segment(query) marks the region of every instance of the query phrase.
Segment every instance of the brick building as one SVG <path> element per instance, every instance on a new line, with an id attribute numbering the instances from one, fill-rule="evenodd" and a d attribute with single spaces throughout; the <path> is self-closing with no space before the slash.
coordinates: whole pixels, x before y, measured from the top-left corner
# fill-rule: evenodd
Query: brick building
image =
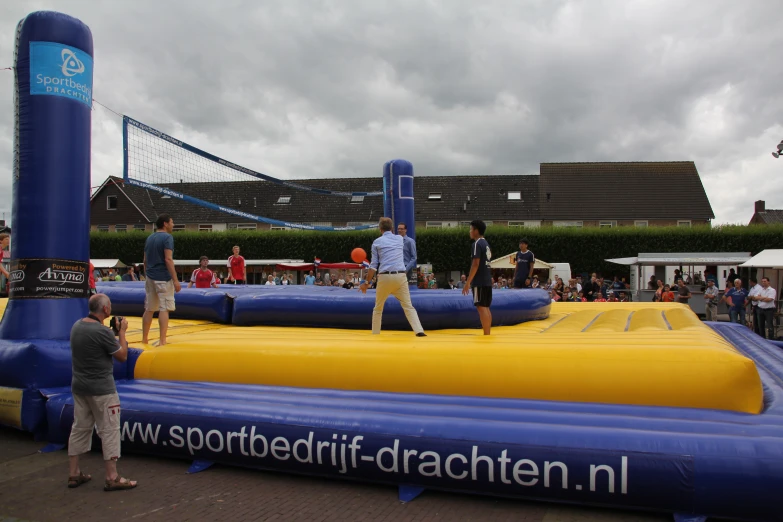
<path id="1" fill-rule="evenodd" d="M 775 225 L 783 224 L 783 210 L 766 209 L 766 204 L 764 200 L 755 201 L 754 209 L 754 213 L 748 225 L 766 225 L 777 224 Z"/>
<path id="2" fill-rule="evenodd" d="M 477 217 L 494 226 L 527 227 L 550 226 L 579 227 L 648 226 L 709 224 L 714 215 L 694 162 L 628 162 L 624 163 L 542 163 L 538 175 L 417 176 L 414 181 L 416 228 L 439 228 L 464 226 Z M 382 197 L 343 197 L 312 194 L 265 181 L 190 183 L 163 185 L 181 193 L 244 212 L 284 221 L 324 226 L 374 224 L 383 213 Z M 91 229 L 109 232 L 135 230 L 151 231 L 157 214 L 168 213 L 175 217 L 176 230 L 220 231 L 230 229 L 275 229 L 266 224 L 257 223 L 122 183 L 121 177 L 107 179 L 91 198 Z M 301 185 L 346 192 L 382 191 L 382 177 L 348 178 L 297 180 Z"/>

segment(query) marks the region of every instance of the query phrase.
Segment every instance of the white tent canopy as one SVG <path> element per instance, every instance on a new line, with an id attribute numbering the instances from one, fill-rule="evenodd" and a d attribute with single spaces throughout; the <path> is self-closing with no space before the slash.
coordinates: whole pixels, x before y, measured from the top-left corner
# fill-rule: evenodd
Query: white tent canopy
<path id="1" fill-rule="evenodd" d="M 118 259 L 91 259 L 90 261 L 93 265 L 95 269 L 123 268 L 127 267 L 127 265 L 123 263 Z"/>
<path id="2" fill-rule="evenodd" d="M 492 269 L 512 269 L 516 267 L 511 263 L 510 259 L 517 254 L 514 252 L 507 255 L 492 259 L 491 264 Z M 536 258 L 534 268 L 537 269 L 549 269 L 553 268 L 553 266 L 541 260 Z"/>
<path id="3" fill-rule="evenodd" d="M 748 252 L 730 252 L 726 253 L 721 252 L 717 253 L 640 253 L 637 257 L 633 257 L 606 259 L 607 262 L 629 266 L 672 266 L 689 265 L 708 266 L 712 265 L 725 266 L 739 265 L 749 260 L 752 255 Z"/>
<path id="4" fill-rule="evenodd" d="M 740 266 L 744 268 L 760 268 L 783 269 L 783 249 L 766 249 L 742 264 Z"/>

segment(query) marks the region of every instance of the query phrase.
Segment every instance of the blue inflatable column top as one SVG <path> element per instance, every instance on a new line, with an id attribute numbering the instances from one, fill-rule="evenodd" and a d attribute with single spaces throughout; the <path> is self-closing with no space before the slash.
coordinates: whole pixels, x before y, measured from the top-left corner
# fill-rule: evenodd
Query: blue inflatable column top
<path id="1" fill-rule="evenodd" d="M 31 13 L 17 26 L 15 62 L 15 109 L 11 270 L 9 302 L 0 327 L 0 339 L 68 339 L 71 325 L 86 314 L 89 290 L 89 205 L 91 162 L 91 122 L 93 67 L 93 46 L 91 30 L 79 20 L 57 12 L 42 11 Z"/>
<path id="2" fill-rule="evenodd" d="M 414 175 L 412 163 L 398 159 L 384 163 L 383 172 L 384 216 L 391 218 L 394 224 L 395 234 L 397 225 L 401 222 L 405 223 L 407 227 L 407 235 L 414 239 L 416 236 L 415 225 L 413 179 Z"/>

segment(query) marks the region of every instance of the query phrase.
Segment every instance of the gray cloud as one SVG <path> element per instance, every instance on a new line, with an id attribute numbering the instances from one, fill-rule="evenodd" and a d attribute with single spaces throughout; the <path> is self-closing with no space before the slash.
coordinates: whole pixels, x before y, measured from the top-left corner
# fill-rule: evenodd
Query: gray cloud
<path id="1" fill-rule="evenodd" d="M 776 65 L 776 53 L 783 41 L 776 19 L 783 2 L 557 1 L 422 2 L 413 0 L 387 3 L 310 1 L 266 2 L 110 2 L 62 0 L 0 4 L 0 17 L 8 26 L 0 35 L 0 66 L 12 64 L 14 22 L 31 11 L 50 7 L 80 18 L 91 27 L 95 41 L 95 98 L 113 108 L 225 158 L 262 172 L 289 178 L 379 175 L 382 162 L 399 156 L 411 160 L 418 174 L 536 173 L 542 161 L 695 160 L 719 222 L 748 222 L 754 199 L 766 199 L 770 208 L 783 208 L 783 165 L 768 154 L 783 136 L 783 100 L 776 91 L 783 82 L 783 68 Z M 121 173 L 121 126 L 118 117 L 99 107 L 93 114 L 93 182 Z M 0 210 L 9 208 L 13 74 L 0 73 L 0 144 Z M 663 186 L 652 197 L 663 197 L 677 187 Z"/>

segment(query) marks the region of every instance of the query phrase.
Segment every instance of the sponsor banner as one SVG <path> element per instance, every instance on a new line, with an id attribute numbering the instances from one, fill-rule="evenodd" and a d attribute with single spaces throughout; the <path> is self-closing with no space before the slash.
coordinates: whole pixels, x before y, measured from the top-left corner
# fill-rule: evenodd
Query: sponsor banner
<path id="1" fill-rule="evenodd" d="M 458 490 L 508 496 L 554 499 L 576 502 L 685 510 L 690 510 L 694 489 L 694 464 L 692 456 L 576 448 L 552 447 L 424 437 L 273 423 L 140 411 L 127 405 L 122 414 L 121 434 L 123 449 L 128 451 L 226 463 L 257 468 Z M 66 434 L 72 420 L 72 406 L 66 406 L 60 417 L 60 426 Z"/>
<path id="2" fill-rule="evenodd" d="M 22 429 L 21 417 L 22 405 L 22 398 L 23 390 L 15 388 L 0 387 L 0 424 Z"/>
<path id="3" fill-rule="evenodd" d="M 89 262 L 58 259 L 37 259 L 13 259 L 10 266 L 10 276 L 9 295 L 10 299 L 31 298 L 89 298 Z"/>
<path id="4" fill-rule="evenodd" d="M 30 62 L 30 95 L 47 95 L 64 97 L 75 100 L 92 108 L 93 60 L 88 54 L 81 50 L 67 45 L 51 42 L 31 41 L 29 50 Z"/>

